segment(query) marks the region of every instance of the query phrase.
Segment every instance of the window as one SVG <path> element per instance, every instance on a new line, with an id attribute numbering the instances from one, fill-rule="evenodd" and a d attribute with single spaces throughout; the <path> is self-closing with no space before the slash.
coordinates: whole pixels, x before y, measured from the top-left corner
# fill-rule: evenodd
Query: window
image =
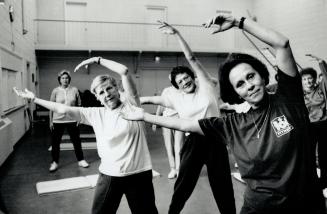
<path id="1" fill-rule="evenodd" d="M 15 92 L 11 88 L 16 87 L 22 89 L 22 83 L 23 79 L 22 76 L 22 72 L 20 72 L 4 68 L 2 68 L 2 85 L 1 83 L 2 89 L 1 87 L 2 95 L 2 101 L 1 106 L 2 104 L 2 110 L 4 113 L 8 112 L 12 109 L 21 105 L 24 104 L 24 101 L 16 96 Z"/>

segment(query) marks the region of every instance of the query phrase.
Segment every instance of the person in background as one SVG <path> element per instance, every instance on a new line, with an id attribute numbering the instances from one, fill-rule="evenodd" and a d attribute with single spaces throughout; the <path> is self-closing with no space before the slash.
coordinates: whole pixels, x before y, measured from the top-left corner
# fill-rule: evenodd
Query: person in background
<path id="1" fill-rule="evenodd" d="M 170 171 L 168 174 L 168 178 L 171 179 L 176 178 L 178 174 L 179 170 L 180 162 L 180 149 L 184 140 L 184 133 L 176 130 L 169 129 L 162 127 L 162 133 L 164 140 L 166 150 L 170 167 Z M 178 117 L 178 113 L 174 110 L 169 108 L 165 108 L 165 107 L 159 105 L 157 108 L 156 115 L 168 117 Z M 162 96 L 166 96 L 164 95 L 172 91 L 176 91 L 175 87 L 170 86 L 170 87 L 165 88 L 162 93 Z M 155 131 L 157 126 L 153 124 L 152 128 L 154 132 Z"/>
<path id="2" fill-rule="evenodd" d="M 320 171 L 320 181 L 323 192 L 324 197 L 327 198 L 327 131 L 327 107 L 326 103 L 327 93 L 327 68 L 326 64 L 323 60 L 319 59 L 318 61 L 321 69 L 322 81 L 318 82 L 317 79 L 317 72 L 312 68 L 305 68 L 300 72 L 302 79 L 302 84 L 304 95 L 304 100 L 309 113 L 309 117 L 317 142 L 318 148 L 318 159 Z"/>
<path id="3" fill-rule="evenodd" d="M 236 213 L 233 187 L 231 179 L 231 174 L 227 149 L 223 143 L 216 143 L 216 139 L 209 136 L 202 136 L 195 133 L 188 134 L 181 150 L 181 162 L 178 176 L 174 186 L 174 191 L 168 213 L 171 214 L 176 214 L 181 212 L 185 204 L 191 195 L 196 185 L 202 169 L 206 164 L 211 189 L 220 213 L 225 214 L 232 214 Z M 172 92 L 163 96 L 147 97 L 141 97 L 141 104 L 151 103 L 171 108 L 177 111 L 180 118 L 195 119 L 200 119 L 213 116 L 220 117 L 219 104 L 220 96 L 217 89 L 218 87 L 214 80 L 201 64 L 199 60 L 195 57 L 188 45 L 177 29 L 162 21 L 160 28 L 167 34 L 175 36 L 181 47 L 187 60 L 191 66 L 192 70 L 185 66 L 178 66 L 173 68 L 170 75 L 171 84 L 179 91 Z M 195 82 L 195 74 L 198 78 Z"/>
<path id="4" fill-rule="evenodd" d="M 14 88 L 17 95 L 23 98 L 31 100 L 35 103 L 58 113 L 67 114 L 76 120 L 93 127 L 97 141 L 97 148 L 99 156 L 101 160 L 99 168 L 99 177 L 97 182 L 93 200 L 92 211 L 93 214 L 107 213 L 116 213 L 123 195 L 125 195 L 132 213 L 139 214 L 158 214 L 155 202 L 154 190 L 152 182 L 152 165 L 145 132 L 145 126 L 144 122 L 128 121 L 122 118 L 121 113 L 135 106 L 140 106 L 139 98 L 137 94 L 136 87 L 128 71 L 127 67 L 117 62 L 99 57 L 93 57 L 80 63 L 75 69 L 75 71 L 84 66 L 95 63 L 105 67 L 120 75 L 122 80 L 122 84 L 125 91 L 124 96 L 124 102 L 120 98 L 120 93 L 115 79 L 109 75 L 99 75 L 93 79 L 90 89 L 103 106 L 86 108 L 82 107 L 74 107 L 55 102 L 48 101 L 38 98 L 31 92 L 27 90 L 23 91 Z"/>
<path id="5" fill-rule="evenodd" d="M 250 19 L 242 18 L 238 19 L 230 15 L 222 14 L 214 17 L 203 25 L 207 28 L 216 25 L 214 33 L 225 31 L 237 27 L 254 36 L 272 47 L 276 52 L 276 59 L 278 67 L 278 91 L 274 94 L 269 94 L 265 87 L 269 82 L 269 73 L 266 67 L 262 62 L 250 55 L 238 53 L 232 54 L 220 68 L 220 90 L 223 101 L 233 104 L 246 101 L 251 105 L 251 109 L 246 113 L 227 114 L 224 118 L 210 117 L 203 119 L 167 118 L 145 113 L 143 109 L 135 108 L 130 112 L 125 112 L 124 118 L 131 120 L 142 120 L 162 126 L 187 132 L 191 132 L 217 139 L 215 143 L 220 144 L 227 142 L 233 152 L 239 167 L 240 174 L 246 183 L 243 205 L 240 214 L 280 214 L 299 213 L 322 214 L 326 213 L 325 201 L 320 188 L 316 171 L 314 153 L 315 142 L 311 131 L 308 113 L 304 101 L 301 80 L 292 52 L 289 40 L 281 34 L 271 29 L 264 27 Z M 208 146 L 204 141 L 201 146 Z"/>
<path id="6" fill-rule="evenodd" d="M 52 156 L 52 162 L 49 169 L 50 172 L 55 172 L 58 168 L 59 161 L 60 145 L 61 139 L 66 128 L 68 133 L 73 144 L 76 157 L 78 161 L 78 165 L 81 167 L 87 168 L 89 165 L 84 159 L 81 143 L 80 134 L 78 126 L 78 122 L 67 114 L 60 113 L 54 112 L 50 110 L 49 115 L 49 119 L 51 134 L 51 142 L 52 148 L 51 152 Z M 59 86 L 53 89 L 51 94 L 50 101 L 59 103 L 70 106 L 81 106 L 81 100 L 79 92 L 77 88 L 70 85 L 71 80 L 71 76 L 69 70 L 63 70 L 58 73 L 58 78 Z"/>

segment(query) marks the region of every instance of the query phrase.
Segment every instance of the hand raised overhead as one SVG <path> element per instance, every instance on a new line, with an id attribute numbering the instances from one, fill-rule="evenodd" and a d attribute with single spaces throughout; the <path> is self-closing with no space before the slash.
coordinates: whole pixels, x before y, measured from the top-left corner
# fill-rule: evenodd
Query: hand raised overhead
<path id="1" fill-rule="evenodd" d="M 157 22 L 161 24 L 159 28 L 163 33 L 172 35 L 178 32 L 177 29 L 176 29 L 167 23 L 163 21 L 159 20 Z"/>
<path id="2" fill-rule="evenodd" d="M 85 66 L 86 70 L 89 64 L 97 63 L 99 59 L 99 57 L 93 57 L 91 58 L 90 58 L 86 60 L 85 60 L 80 63 L 75 67 L 74 72 L 75 72 L 81 68 L 81 67 Z"/>
<path id="3" fill-rule="evenodd" d="M 202 24 L 205 28 L 209 28 L 213 26 L 211 25 L 215 25 L 219 28 L 218 29 L 213 31 L 212 34 L 225 31 L 235 26 L 236 21 L 235 18 L 230 15 L 222 14 L 215 16 L 214 17 L 210 19 L 206 22 Z"/>

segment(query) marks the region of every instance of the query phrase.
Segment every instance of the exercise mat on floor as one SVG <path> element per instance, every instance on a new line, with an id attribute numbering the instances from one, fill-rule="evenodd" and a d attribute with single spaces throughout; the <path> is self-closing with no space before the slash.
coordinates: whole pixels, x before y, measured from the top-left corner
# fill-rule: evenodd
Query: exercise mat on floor
<path id="1" fill-rule="evenodd" d="M 56 193 L 68 191 L 95 187 L 98 175 L 99 174 L 95 174 L 95 175 L 82 176 L 78 177 L 68 178 L 56 180 L 45 181 L 36 183 L 36 189 L 39 196 L 41 196 Z"/>
<path id="2" fill-rule="evenodd" d="M 89 134 L 80 134 L 80 138 L 83 139 L 91 138 L 95 138 L 95 134 L 93 133 Z M 62 137 L 62 140 L 69 140 L 70 138 L 70 136 L 66 134 L 65 133 Z"/>
<path id="3" fill-rule="evenodd" d="M 96 144 L 96 142 L 82 142 L 82 149 L 85 150 L 93 149 L 97 149 Z M 67 151 L 74 150 L 74 148 L 72 143 L 61 143 L 60 146 L 60 150 L 63 151 Z M 52 149 L 52 146 L 50 146 L 48 150 L 49 151 L 53 150 Z"/>
<path id="4" fill-rule="evenodd" d="M 100 175 L 96 174 L 93 174 L 95 175 L 91 175 L 85 176 L 85 177 L 90 185 L 93 187 L 95 187 L 97 183 L 98 177 Z"/>

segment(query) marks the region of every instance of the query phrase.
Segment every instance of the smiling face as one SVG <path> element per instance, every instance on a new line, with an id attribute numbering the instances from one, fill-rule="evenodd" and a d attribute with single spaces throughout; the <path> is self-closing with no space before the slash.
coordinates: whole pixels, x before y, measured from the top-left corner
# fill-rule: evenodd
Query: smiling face
<path id="1" fill-rule="evenodd" d="M 110 81 L 106 81 L 104 82 L 95 88 L 95 94 L 98 100 L 106 107 L 107 107 L 112 110 L 118 107 L 121 103 L 119 92 L 117 87 L 113 85 Z"/>
<path id="2" fill-rule="evenodd" d="M 312 91 L 315 85 L 316 80 L 315 79 L 311 74 L 306 74 L 302 75 L 302 86 L 304 91 L 308 92 Z"/>
<path id="3" fill-rule="evenodd" d="M 177 74 L 175 78 L 175 81 L 179 89 L 186 93 L 193 93 L 196 87 L 194 79 L 188 74 L 186 73 L 179 73 L 181 74 Z"/>
<path id="4" fill-rule="evenodd" d="M 263 100 L 265 93 L 265 82 L 264 80 L 257 71 L 253 69 L 253 67 L 248 64 L 244 63 L 241 63 L 232 68 L 229 74 L 229 78 L 230 82 L 237 94 L 251 105 L 254 109 L 258 107 L 260 102 Z"/>
<path id="5" fill-rule="evenodd" d="M 70 82 L 70 78 L 69 78 L 68 74 L 63 74 L 60 78 L 60 85 L 64 87 L 67 87 L 68 86 Z"/>

